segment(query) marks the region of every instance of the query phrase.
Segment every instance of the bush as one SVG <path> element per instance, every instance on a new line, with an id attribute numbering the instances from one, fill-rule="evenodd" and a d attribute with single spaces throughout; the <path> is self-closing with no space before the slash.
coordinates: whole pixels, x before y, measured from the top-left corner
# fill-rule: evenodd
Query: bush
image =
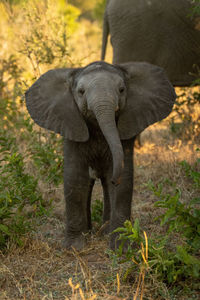
<path id="1" fill-rule="evenodd" d="M 175 183 L 165 180 L 165 182 L 161 182 L 156 186 L 151 182 L 148 183 L 148 187 L 159 200 L 154 205 L 165 210 L 156 220 L 160 220 L 160 226 L 167 226 L 167 233 L 163 236 L 153 235 L 147 239 L 146 232 L 141 230 L 138 219 L 136 219 L 133 226 L 129 220 L 124 223 L 124 227 L 119 228 L 114 231 L 119 233 L 119 239 L 121 242 L 116 254 L 112 253 L 111 257 L 120 264 L 124 264 L 124 279 L 128 279 L 133 272 L 140 272 L 140 283 L 145 275 L 149 278 L 154 278 L 169 285 L 178 284 L 185 280 L 189 280 L 193 279 L 193 283 L 197 282 L 200 274 L 200 263 L 198 258 L 200 245 L 200 212 L 199 208 L 200 200 L 198 196 L 193 198 L 187 203 L 181 202 L 181 191 L 177 188 Z M 198 159 L 196 163 L 193 167 L 186 161 L 181 162 L 180 164 L 184 173 L 192 183 L 192 187 L 198 191 L 200 187 L 200 179 L 199 166 L 200 162 Z M 172 192 L 165 193 L 165 189 L 169 190 L 172 189 Z"/>
<path id="2" fill-rule="evenodd" d="M 191 14 L 193 15 L 191 16 L 199 16 L 200 14 L 200 0 L 193 0 L 193 5 Z"/>
<path id="3" fill-rule="evenodd" d="M 96 3 L 96 5 L 94 9 L 94 16 L 98 21 L 102 23 L 103 21 L 103 17 L 106 4 L 107 1 L 105 0 L 98 0 Z"/>
<path id="4" fill-rule="evenodd" d="M 92 203 L 92 211 L 91 216 L 92 222 L 95 222 L 99 224 L 100 225 L 102 225 L 102 220 L 103 206 L 103 202 L 97 199 Z"/>
<path id="5" fill-rule="evenodd" d="M 42 178 L 46 179 L 46 182 L 55 184 L 56 186 L 63 182 L 63 139 L 55 134 L 50 132 L 50 133 L 42 131 L 41 130 L 40 135 L 36 132 L 34 134 L 34 138 L 32 135 L 32 141 L 29 148 L 30 154 L 32 159 L 35 166 Z"/>
<path id="6" fill-rule="evenodd" d="M 1 65 L 0 70 L 0 94 L 1 98 L 0 105 L 0 142 L 1 146 L 0 151 L 0 175 L 1 179 L 0 186 L 0 247 L 4 248 L 10 243 L 14 243 L 21 244 L 23 235 L 34 228 L 35 224 L 35 217 L 47 214 L 51 203 L 49 200 L 44 200 L 38 186 L 38 180 L 40 176 L 45 176 L 47 182 L 58 185 L 62 180 L 63 165 L 62 158 L 62 139 L 58 138 L 56 134 L 44 132 L 40 129 L 34 128 L 33 122 L 27 114 L 24 101 L 24 92 L 33 81 L 37 77 L 48 68 L 59 66 L 71 66 L 70 57 L 68 51 L 68 37 L 75 31 L 77 26 L 76 19 L 79 14 L 79 10 L 71 5 L 67 4 L 64 0 L 50 0 L 42 2 L 29 0 L 30 1 L 5 1 L 1 3 L 1 20 L 6 27 L 7 37 L 5 45 L 14 44 L 13 50 L 6 53 L 6 47 L 2 48 L 0 61 Z M 29 174 L 31 165 L 36 174 L 35 177 Z"/>
<path id="7" fill-rule="evenodd" d="M 2 137 L 0 140 L 2 147 L 0 151 L 1 158 L 0 175 L 1 179 L 0 184 L 0 248 L 5 247 L 8 242 L 15 242 L 20 245 L 21 243 L 21 236 L 31 229 L 33 222 L 32 217 L 46 213 L 45 206 L 42 196 L 38 189 L 38 181 L 33 177 L 25 172 L 25 164 L 23 156 L 18 151 L 15 139 L 10 137 Z"/>
<path id="8" fill-rule="evenodd" d="M 81 12 L 73 6 L 68 4 L 64 0 L 54 1 L 56 0 L 40 1 L 36 1 L 30 0 L 23 3 L 23 5 L 14 7 L 12 6 L 6 6 L 6 10 L 9 20 L 11 32 L 11 36 L 19 37 L 15 41 L 18 51 L 21 55 L 21 58 L 29 59 L 28 60 L 36 79 L 43 72 L 42 68 L 45 70 L 48 66 L 63 67 L 70 63 L 71 65 L 68 49 L 68 40 L 70 36 L 76 29 L 78 25 L 76 20 Z"/>
<path id="9" fill-rule="evenodd" d="M 188 140 L 190 139 L 194 141 L 199 141 L 200 131 L 199 107 L 200 105 L 200 94 L 198 90 L 192 92 L 192 90 L 185 89 L 181 89 L 181 93 L 178 96 L 174 107 L 174 111 L 176 112 L 170 119 L 170 127 L 172 132 L 180 138 Z"/>

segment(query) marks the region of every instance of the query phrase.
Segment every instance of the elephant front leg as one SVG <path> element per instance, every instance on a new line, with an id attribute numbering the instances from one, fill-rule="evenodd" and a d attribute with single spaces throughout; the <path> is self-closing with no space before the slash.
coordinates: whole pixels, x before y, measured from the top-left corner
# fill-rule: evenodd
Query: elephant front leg
<path id="1" fill-rule="evenodd" d="M 85 242 L 84 233 L 88 231 L 88 218 L 87 211 L 89 187 L 89 176 L 88 167 L 86 163 L 82 160 L 78 149 L 74 146 L 72 142 L 65 142 L 64 153 L 64 190 L 66 205 L 66 222 L 65 245 L 66 249 L 67 248 L 73 247 L 80 251 L 84 246 Z"/>
<path id="2" fill-rule="evenodd" d="M 101 178 L 101 181 L 103 189 L 104 202 L 103 211 L 103 223 L 105 223 L 110 220 L 110 203 L 109 186 L 108 182 L 105 177 Z"/>
<path id="3" fill-rule="evenodd" d="M 90 177 L 89 184 L 88 198 L 87 201 L 87 214 L 88 226 L 88 230 L 92 230 L 91 214 L 91 205 L 92 193 L 95 182 L 95 179 L 91 178 Z"/>
<path id="4" fill-rule="evenodd" d="M 132 139 L 127 141 L 123 141 L 124 159 L 124 168 L 121 180 L 121 183 L 117 187 L 111 186 L 111 209 L 110 231 L 111 233 L 110 244 L 110 248 L 114 250 L 120 245 L 120 241 L 118 241 L 119 233 L 112 233 L 115 229 L 122 226 L 126 220 L 130 220 L 131 214 L 131 208 L 133 188 L 133 145 L 134 139 Z"/>
<path id="5" fill-rule="evenodd" d="M 109 187 L 111 174 L 110 176 L 104 177 L 101 178 L 101 182 L 103 189 L 103 196 L 104 200 L 103 209 L 103 231 L 102 229 L 103 234 L 105 234 L 109 233 L 109 229 L 110 215 L 110 198 Z M 109 173 L 112 174 L 112 172 Z"/>

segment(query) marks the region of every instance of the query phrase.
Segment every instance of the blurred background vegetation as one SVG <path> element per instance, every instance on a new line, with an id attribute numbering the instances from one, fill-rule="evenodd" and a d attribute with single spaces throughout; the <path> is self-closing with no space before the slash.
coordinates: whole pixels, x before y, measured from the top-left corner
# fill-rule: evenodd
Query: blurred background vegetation
<path id="1" fill-rule="evenodd" d="M 0 56 L 0 142 L 0 158 L 1 164 L 0 173 L 1 177 L 0 188 L 0 244 L 3 248 L 8 241 L 20 243 L 20 236 L 30 229 L 34 218 L 30 219 L 30 215 L 39 215 L 47 213 L 45 206 L 49 206 L 49 200 L 45 202 L 38 186 L 39 178 L 43 177 L 47 183 L 57 185 L 62 182 L 62 139 L 54 134 L 44 131 L 33 124 L 27 113 L 24 102 L 24 92 L 33 82 L 37 78 L 48 69 L 59 67 L 70 67 L 85 64 L 100 57 L 100 43 L 101 29 L 97 20 L 101 19 L 103 11 L 103 1 L 81 1 L 49 0 L 45 1 L 33 0 L 15 0 L 11 1 L 0 1 L 0 39 L 1 43 Z"/>
<path id="2" fill-rule="evenodd" d="M 24 92 L 40 75 L 49 69 L 60 67 L 82 66 L 93 61 L 100 59 L 102 24 L 103 13 L 106 0 L 12 0 L 6 1 L 0 0 L 0 156 L 0 247 L 4 252 L 8 251 L 13 245 L 22 246 L 27 233 L 35 230 L 50 216 L 53 209 L 62 197 L 62 172 L 63 168 L 62 149 L 62 137 L 42 129 L 33 123 L 27 112 L 24 101 Z M 174 171 L 183 179 L 169 180 L 171 174 L 166 167 L 163 177 L 150 175 L 152 181 L 146 180 L 146 190 L 140 186 L 142 196 L 149 190 L 161 199 L 157 206 L 167 209 L 160 217 L 171 229 L 181 232 L 182 248 L 167 252 L 159 247 L 168 243 L 169 234 L 168 230 L 161 241 L 150 240 L 151 260 L 158 263 L 151 269 L 159 272 L 161 279 L 170 284 L 183 277 L 187 268 L 187 278 L 197 278 L 199 274 L 199 265 L 196 260 L 199 247 L 199 211 L 196 207 L 200 201 L 198 194 L 200 175 L 199 171 L 200 167 L 199 153 L 200 143 L 200 94 L 199 87 L 176 90 L 178 97 L 173 112 L 164 124 L 169 130 L 168 135 L 165 134 L 162 142 L 165 148 L 170 147 L 182 153 L 184 145 L 188 145 L 195 149 L 192 161 L 173 162 Z M 129 264 L 124 276 L 128 278 L 131 272 L 137 267 L 143 277 L 145 263 L 141 256 L 141 250 L 136 247 L 134 251 L 129 249 L 125 262 Z M 140 246 L 141 241 L 145 244 L 139 228 L 127 223 L 121 236 L 122 241 L 129 239 Z M 102 202 L 98 198 L 93 204 L 93 221 L 101 225 Z M 193 14 L 200 15 L 200 0 L 194 0 L 196 5 Z M 115 255 L 109 254 L 116 264 L 121 258 L 121 250 Z M 158 155 L 144 145 L 140 155 L 146 155 L 144 151 L 151 151 L 151 155 Z M 180 230 L 186 219 L 187 235 Z M 108 62 L 112 61 L 112 51 L 110 46 L 108 52 Z M 137 266 L 132 259 L 133 256 L 137 257 Z M 186 193 L 180 191 L 187 186 Z M 192 242 L 195 235 L 195 247 Z M 180 146 L 177 150 L 177 142 Z M 154 172 L 159 171 L 160 166 Z"/>

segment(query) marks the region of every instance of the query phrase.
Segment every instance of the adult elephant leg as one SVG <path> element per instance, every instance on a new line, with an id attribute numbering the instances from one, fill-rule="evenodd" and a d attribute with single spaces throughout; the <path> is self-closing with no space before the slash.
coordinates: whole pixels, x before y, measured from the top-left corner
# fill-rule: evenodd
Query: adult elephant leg
<path id="1" fill-rule="evenodd" d="M 111 211 L 110 230 L 111 234 L 117 227 L 122 227 L 125 221 L 130 219 L 131 215 L 131 208 L 133 188 L 133 151 L 134 137 L 133 139 L 124 141 L 122 143 L 123 148 L 124 152 L 124 171 L 123 169 L 121 184 L 116 187 L 112 187 L 111 197 L 112 195 L 111 204 Z M 120 243 L 120 241 L 117 241 L 118 235 L 119 234 L 115 233 L 111 235 L 110 244 L 110 248 L 114 250 Z"/>
<path id="2" fill-rule="evenodd" d="M 91 205 L 92 191 L 95 183 L 95 179 L 91 178 L 90 177 L 89 184 L 88 198 L 87 201 L 87 216 L 88 230 L 92 230 L 91 215 Z"/>
<path id="3" fill-rule="evenodd" d="M 88 232 L 88 224 L 87 207 L 89 188 L 89 169 L 86 163 L 82 159 L 81 161 L 82 155 L 80 153 L 77 143 L 66 140 L 64 142 L 64 192 L 66 204 L 66 224 L 65 247 L 68 248 L 73 247 L 80 251 L 84 246 L 84 238 L 83 233 Z"/>

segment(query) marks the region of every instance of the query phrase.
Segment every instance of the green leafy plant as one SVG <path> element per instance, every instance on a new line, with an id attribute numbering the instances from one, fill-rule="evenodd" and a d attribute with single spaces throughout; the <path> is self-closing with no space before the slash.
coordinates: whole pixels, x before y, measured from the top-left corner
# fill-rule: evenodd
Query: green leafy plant
<path id="1" fill-rule="evenodd" d="M 200 197 L 196 197 L 192 198 L 189 202 L 185 203 L 181 202 L 181 191 L 174 186 L 174 193 L 170 194 L 163 192 L 163 185 L 158 185 L 158 187 L 154 186 L 151 182 L 150 187 L 154 194 L 161 199 L 155 203 L 155 206 L 165 208 L 166 210 L 159 218 L 161 221 L 161 225 L 168 224 L 169 228 L 169 232 L 177 231 L 184 237 L 188 245 L 190 245 L 190 251 L 197 251 L 200 247 L 200 225 L 199 227 L 200 219 L 200 212 L 199 207 L 200 201 Z M 188 163 L 189 162 L 183 161 L 180 164 L 185 174 L 192 182 L 195 189 L 199 190 L 200 186 L 200 172 L 197 170 L 200 165 L 200 161 L 198 158 L 196 162 L 193 166 Z"/>
<path id="2" fill-rule="evenodd" d="M 176 183 L 174 183 L 169 180 L 165 180 L 155 185 L 150 181 L 147 186 L 159 200 L 155 203 L 155 207 L 163 208 L 163 213 L 158 216 L 155 221 L 160 220 L 160 225 L 167 227 L 167 231 L 165 235 L 153 235 L 147 239 L 146 233 L 140 227 L 138 218 L 133 224 L 129 221 L 124 222 L 124 226 L 113 231 L 119 233 L 119 239 L 121 243 L 115 254 L 111 256 L 115 263 L 124 264 L 124 279 L 128 279 L 135 271 L 140 273 L 144 281 L 144 273 L 147 278 L 156 277 L 159 281 L 164 282 L 169 285 L 176 284 L 183 280 L 192 278 L 195 280 L 199 278 L 200 270 L 200 263 L 198 258 L 200 246 L 200 209 L 199 211 L 200 197 L 193 197 L 188 203 L 181 202 L 181 190 L 176 187 Z M 180 163 L 184 173 L 192 182 L 194 188 L 199 189 L 199 175 L 198 168 L 199 160 L 192 166 L 188 162 L 184 161 Z M 174 235 L 176 235 L 176 243 L 174 243 Z M 166 194 L 166 188 L 168 191 Z"/>
<path id="3" fill-rule="evenodd" d="M 172 114 L 172 116 L 170 119 L 170 128 L 172 132 L 180 138 L 181 137 L 185 139 L 199 140 L 200 130 L 199 131 L 200 126 L 200 123 L 198 111 L 198 108 L 200 104 L 200 93 L 197 91 L 182 89 L 182 90 L 181 94 L 177 96 L 177 99 L 175 103 L 174 109 L 173 109 L 176 114 Z"/>
<path id="4" fill-rule="evenodd" d="M 199 16 L 200 14 L 200 0 L 194 0 L 192 1 L 193 3 L 191 15 L 194 16 Z"/>
<path id="5" fill-rule="evenodd" d="M 187 244 L 192 246 L 192 249 L 197 250 L 200 246 L 200 229 L 199 227 L 200 213 L 199 209 L 195 208 L 195 204 L 200 203 L 200 199 L 196 198 L 191 200 L 189 203 L 185 204 L 180 201 L 181 193 L 179 189 L 175 189 L 175 193 L 171 195 L 172 194 L 167 194 L 163 193 L 159 195 L 160 200 L 155 203 L 155 207 L 165 208 L 167 210 L 163 214 L 156 218 L 161 220 L 161 226 L 166 224 L 169 226 L 168 231 L 170 233 L 175 231 L 181 233 L 184 238 L 185 236 Z M 156 188 L 154 185 L 152 188 L 156 192 Z"/>
<path id="6" fill-rule="evenodd" d="M 5 136 L 2 140 L 3 146 L 0 151 L 1 159 L 0 175 L 1 179 L 0 184 L 0 247 L 5 247 L 8 241 L 15 242 L 20 245 L 21 241 L 20 237 L 32 228 L 32 217 L 46 213 L 45 204 L 39 191 L 38 190 L 38 184 L 35 178 L 25 172 L 25 165 L 23 156 L 19 152 L 17 148 L 15 139 L 13 138 L 11 143 L 6 143 L 6 139 Z"/>
<path id="7" fill-rule="evenodd" d="M 40 130 L 40 134 L 36 133 L 31 143 L 29 149 L 34 164 L 42 177 L 48 182 L 57 185 L 63 182 L 63 145 L 63 140 L 54 133 L 42 132 Z"/>
<path id="8" fill-rule="evenodd" d="M 128 279 L 133 272 L 140 272 L 145 269 L 146 273 L 146 276 L 155 276 L 160 281 L 165 282 L 168 284 L 176 283 L 180 280 L 191 278 L 197 279 L 200 271 L 200 263 L 196 256 L 190 253 L 187 247 L 178 244 L 174 250 L 169 250 L 168 248 L 170 241 L 169 234 L 163 237 L 159 236 L 148 238 L 148 254 L 145 255 L 144 246 L 146 242 L 145 235 L 142 235 L 142 230 L 138 226 L 138 222 L 137 219 L 133 226 L 129 220 L 124 223 L 124 227 L 118 228 L 115 232 L 121 233 L 119 239 L 122 243 L 114 256 L 119 264 L 125 264 L 124 280 Z M 123 255 L 124 244 L 126 246 L 128 241 L 128 246 Z"/>
<path id="9" fill-rule="evenodd" d="M 92 222 L 95 222 L 99 224 L 102 224 L 102 220 L 103 206 L 103 202 L 98 199 L 97 199 L 92 203 L 91 207 L 92 205 L 92 209 L 91 216 Z"/>
<path id="10" fill-rule="evenodd" d="M 127 258 L 131 258 L 133 253 L 132 252 L 132 248 L 133 244 L 140 246 L 140 244 L 143 240 L 143 239 L 141 235 L 139 224 L 139 221 L 140 220 L 136 219 L 133 226 L 130 221 L 126 221 L 124 224 L 124 227 L 117 228 L 114 232 L 119 233 L 120 233 L 119 238 L 119 239 L 121 242 L 120 246 L 119 247 L 117 250 L 117 253 L 120 257 L 123 253 L 123 249 L 125 244 L 129 246 L 128 247 L 126 250 L 126 256 Z M 137 256 L 137 261 L 138 259 L 138 254 Z"/>
<path id="11" fill-rule="evenodd" d="M 198 189 L 200 188 L 200 172 L 197 170 L 200 169 L 200 158 L 199 158 L 194 165 L 195 166 L 191 166 L 188 162 L 184 160 L 185 161 L 180 162 L 180 164 L 185 172 L 186 176 L 190 178 L 193 182 L 194 187 Z M 199 149 L 196 150 L 199 152 Z"/>

